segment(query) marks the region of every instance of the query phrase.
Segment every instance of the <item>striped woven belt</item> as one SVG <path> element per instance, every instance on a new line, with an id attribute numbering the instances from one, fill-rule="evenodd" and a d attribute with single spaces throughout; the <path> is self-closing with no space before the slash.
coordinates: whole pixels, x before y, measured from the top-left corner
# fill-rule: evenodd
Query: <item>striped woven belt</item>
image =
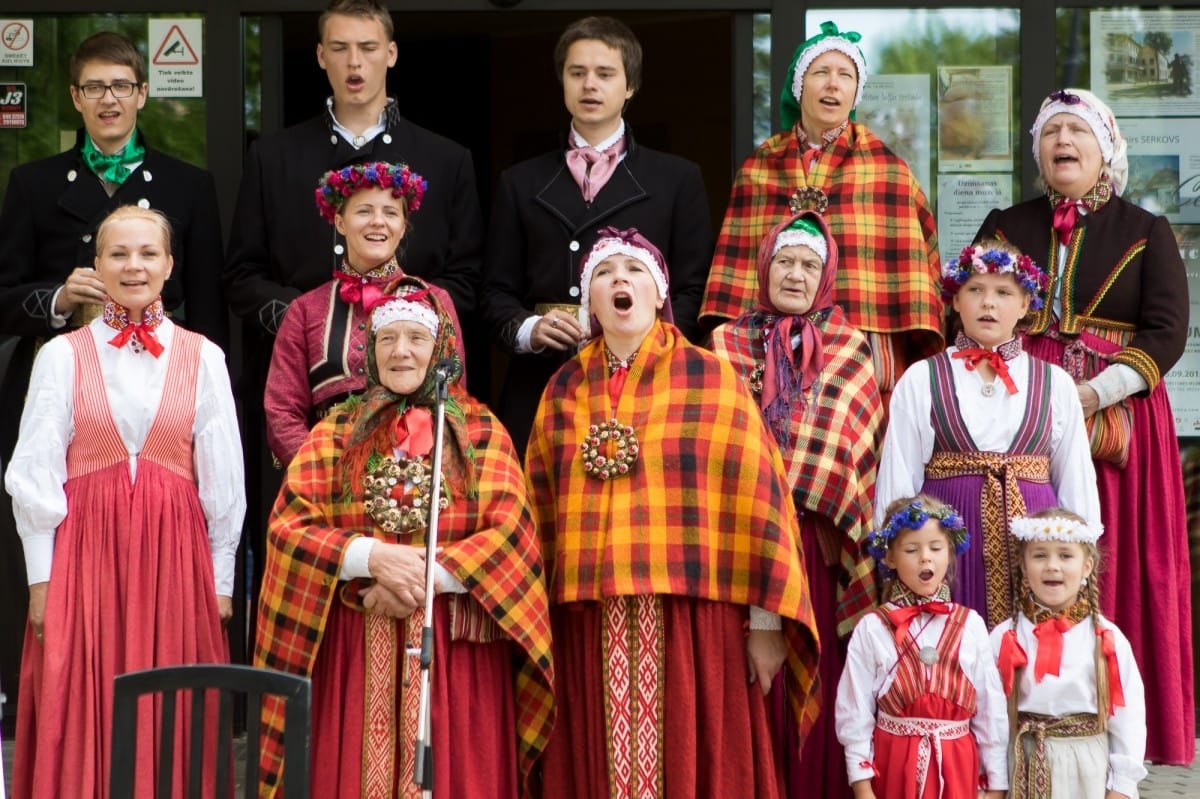
<path id="1" fill-rule="evenodd" d="M 1014 742 L 1014 775 L 1025 775 L 1024 779 L 1014 776 L 1010 789 L 1012 799 L 1050 799 L 1051 793 L 1049 764 L 1046 748 L 1046 737 L 1071 738 L 1095 736 L 1104 732 L 1105 726 L 1096 713 L 1085 713 L 1059 717 L 1022 712 L 1018 714 L 1018 724 Z M 1022 738 L 1033 735 L 1034 749 L 1032 757 L 1026 757 Z"/>
<path id="2" fill-rule="evenodd" d="M 970 735 L 970 719 L 956 721 L 915 717 L 896 717 L 880 711 L 877 716 L 876 724 L 877 728 L 893 735 L 919 737 L 916 782 L 917 796 L 921 795 L 927 778 L 932 757 L 936 757 L 937 762 L 938 796 L 942 796 L 944 784 L 941 774 L 942 753 L 941 744 L 942 740 L 952 740 Z"/>
<path id="3" fill-rule="evenodd" d="M 984 476 L 980 497 L 983 555 L 986 568 L 986 591 L 989 628 L 1012 615 L 1010 576 L 1013 572 L 1012 548 L 1007 524 L 1009 518 L 1025 515 L 1027 509 L 1018 485 L 1019 481 L 1046 483 L 1050 482 L 1049 459 L 1046 455 L 1017 455 L 989 452 L 952 452 L 940 451 L 934 453 L 925 469 L 925 479 L 943 479 L 968 475 Z"/>

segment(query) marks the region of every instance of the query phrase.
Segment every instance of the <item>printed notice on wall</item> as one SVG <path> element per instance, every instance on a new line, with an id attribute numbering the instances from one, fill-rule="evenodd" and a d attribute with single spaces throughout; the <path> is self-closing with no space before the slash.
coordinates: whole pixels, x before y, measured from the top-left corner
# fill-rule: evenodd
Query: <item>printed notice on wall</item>
<path id="1" fill-rule="evenodd" d="M 1174 224 L 1200 224 L 1200 119 L 1160 118 L 1132 118 L 1118 121 L 1126 139 L 1129 168 L 1128 185 L 1121 196 L 1153 213 L 1165 216 Z"/>
<path id="2" fill-rule="evenodd" d="M 34 55 L 33 34 L 34 24 L 32 19 L 15 20 L 9 19 L 0 19 L 0 67 L 28 67 L 34 65 Z"/>
<path id="3" fill-rule="evenodd" d="M 1135 8 L 1119 10 L 1091 12 L 1091 90 L 1107 102 L 1124 128 L 1125 116 L 1200 116 L 1200 98 L 1195 85 L 1196 65 L 1200 58 L 1200 11 L 1156 11 Z"/>
<path id="4" fill-rule="evenodd" d="M 1200 437 L 1200 225 L 1175 225 L 1173 227 L 1188 279 L 1190 303 L 1190 317 L 1184 353 L 1176 364 L 1164 377 L 1175 418 L 1176 436 Z"/>
<path id="5" fill-rule="evenodd" d="M 991 210 L 1012 206 L 1012 192 L 1013 178 L 1010 173 L 986 174 L 938 174 L 937 224 L 940 254 L 943 263 L 957 259 L 962 249 L 973 243 L 976 233 Z"/>
<path id="6" fill-rule="evenodd" d="M 939 66 L 937 70 L 938 94 L 938 172 L 990 172 L 1013 171 L 1013 161 L 1011 129 L 1012 109 L 1012 71 L 1010 66 Z"/>
<path id="7" fill-rule="evenodd" d="M 149 70 L 149 95 L 153 97 L 203 97 L 203 74 L 202 63 L 203 41 L 203 19 L 155 19 L 148 20 Z"/>
<path id="8" fill-rule="evenodd" d="M 927 74 L 887 74 L 871 76 L 863 91 L 863 97 L 856 109 L 856 119 L 865 125 L 894 152 L 906 162 L 927 195 L 930 193 L 930 124 L 931 104 L 930 79 Z"/>

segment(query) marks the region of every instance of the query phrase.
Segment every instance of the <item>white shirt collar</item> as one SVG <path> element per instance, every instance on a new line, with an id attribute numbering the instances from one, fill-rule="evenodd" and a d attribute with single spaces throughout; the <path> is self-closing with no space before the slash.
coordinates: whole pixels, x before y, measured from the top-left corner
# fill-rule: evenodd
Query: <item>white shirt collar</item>
<path id="1" fill-rule="evenodd" d="M 623 118 L 622 118 L 615 132 L 594 147 L 595 150 L 602 152 L 610 148 L 617 143 L 620 139 L 624 137 L 626 128 Z M 572 141 L 575 147 L 587 147 L 591 145 L 578 133 L 572 123 L 571 128 Z"/>
<path id="2" fill-rule="evenodd" d="M 332 95 L 325 100 L 332 123 L 332 129 L 348 143 L 357 149 L 362 147 L 372 140 L 386 129 L 386 106 L 380 113 L 378 122 L 367 129 L 360 135 L 355 134 L 339 122 L 334 113 L 333 107 L 334 101 Z"/>

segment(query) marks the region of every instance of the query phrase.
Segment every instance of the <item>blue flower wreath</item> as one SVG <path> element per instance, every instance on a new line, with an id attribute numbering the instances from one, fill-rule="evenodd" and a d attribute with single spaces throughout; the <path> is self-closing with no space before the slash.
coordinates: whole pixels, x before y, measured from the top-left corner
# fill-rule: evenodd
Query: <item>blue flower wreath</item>
<path id="1" fill-rule="evenodd" d="M 948 261 L 943 265 L 942 284 L 942 298 L 948 304 L 960 288 L 975 274 L 1012 274 L 1017 283 L 1030 297 L 1030 311 L 1041 310 L 1044 304 L 1044 296 L 1048 282 L 1046 274 L 1026 255 L 1015 256 L 1004 249 L 976 245 L 965 247 L 956 261 Z"/>
<path id="2" fill-rule="evenodd" d="M 924 526 L 931 518 L 939 521 L 941 526 L 949 535 L 953 543 L 955 555 L 960 555 L 968 550 L 970 542 L 970 536 L 962 517 L 950 507 L 930 511 L 925 509 L 921 500 L 914 500 L 904 507 L 892 514 L 883 528 L 872 532 L 867 538 L 867 550 L 878 562 L 880 570 L 886 574 L 891 572 L 884 562 L 889 546 L 904 529 L 917 530 Z"/>

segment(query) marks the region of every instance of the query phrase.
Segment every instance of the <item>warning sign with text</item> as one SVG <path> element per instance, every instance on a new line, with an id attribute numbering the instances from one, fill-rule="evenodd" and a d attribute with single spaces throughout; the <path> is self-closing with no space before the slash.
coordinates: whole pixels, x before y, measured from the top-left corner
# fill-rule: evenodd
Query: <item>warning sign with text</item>
<path id="1" fill-rule="evenodd" d="M 203 19 L 157 19 L 151 18 L 148 23 L 149 29 L 148 37 L 150 61 L 149 66 L 149 95 L 159 97 L 203 97 L 202 53 L 203 49 Z"/>
<path id="2" fill-rule="evenodd" d="M 34 62 L 33 51 L 33 19 L 17 20 L 6 20 L 0 19 L 0 67 L 14 67 L 33 66 Z"/>
<path id="3" fill-rule="evenodd" d="M 0 83 L 0 128 L 25 128 L 27 124 L 27 102 L 26 83 Z"/>

